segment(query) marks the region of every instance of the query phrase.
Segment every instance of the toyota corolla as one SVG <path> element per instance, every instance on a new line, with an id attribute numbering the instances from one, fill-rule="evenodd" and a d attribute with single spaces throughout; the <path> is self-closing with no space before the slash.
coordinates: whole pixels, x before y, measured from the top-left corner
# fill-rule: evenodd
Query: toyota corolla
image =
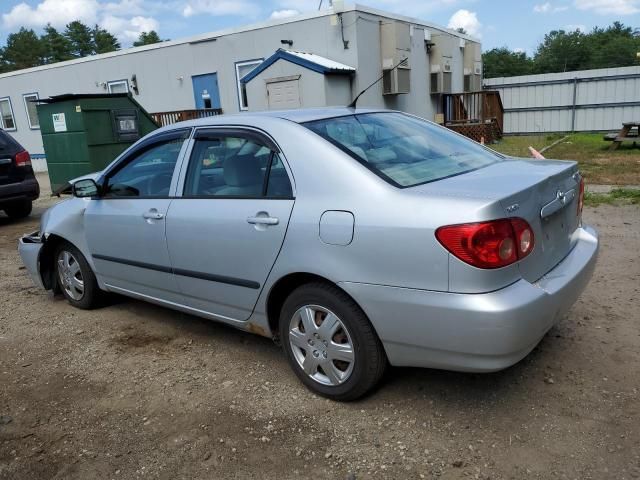
<path id="1" fill-rule="evenodd" d="M 43 215 L 39 231 L 21 238 L 18 250 L 36 284 L 64 295 L 72 306 L 88 309 L 100 305 L 105 292 L 122 294 L 231 325 L 279 341 L 296 376 L 314 392 L 338 400 L 353 400 L 373 389 L 388 365 L 484 372 L 505 369 L 525 357 L 577 299 L 592 275 L 598 251 L 598 233 L 581 222 L 584 182 L 575 162 L 508 158 L 433 123 L 400 112 L 339 108 L 222 116 L 181 123 L 157 130 L 132 146 L 102 172 L 72 182 L 73 197 L 54 206 Z"/>

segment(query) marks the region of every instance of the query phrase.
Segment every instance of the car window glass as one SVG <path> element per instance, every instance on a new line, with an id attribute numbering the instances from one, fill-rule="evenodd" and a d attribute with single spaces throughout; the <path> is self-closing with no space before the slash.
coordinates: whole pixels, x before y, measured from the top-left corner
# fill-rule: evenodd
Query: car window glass
<path id="1" fill-rule="evenodd" d="M 175 165 L 184 140 L 180 138 L 152 146 L 136 156 L 123 167 L 108 178 L 105 197 L 147 197 L 168 196 Z"/>
<path id="2" fill-rule="evenodd" d="M 372 113 L 326 119 L 305 123 L 307 127 L 341 149 L 391 183 L 397 186 L 406 187 L 428 182 L 476 169 L 500 161 L 502 157 L 479 145 L 448 130 L 416 118 L 398 113 Z"/>
<path id="3" fill-rule="evenodd" d="M 221 136 L 221 138 L 210 138 L 197 140 L 193 150 L 184 191 L 184 196 L 215 196 L 258 197 L 262 196 L 266 176 L 268 172 L 272 152 L 269 148 L 247 138 L 228 136 Z"/>
<path id="4" fill-rule="evenodd" d="M 280 156 L 276 153 L 274 153 L 269 173 L 267 189 L 267 197 L 281 197 L 289 198 L 293 196 L 291 184 L 286 170 Z"/>

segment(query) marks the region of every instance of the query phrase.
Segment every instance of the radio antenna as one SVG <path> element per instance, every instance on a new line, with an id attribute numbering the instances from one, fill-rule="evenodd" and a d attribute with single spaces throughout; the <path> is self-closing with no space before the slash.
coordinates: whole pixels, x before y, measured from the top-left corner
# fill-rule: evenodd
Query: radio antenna
<path id="1" fill-rule="evenodd" d="M 360 92 L 348 106 L 348 108 L 356 108 L 357 102 L 361 95 L 362 95 L 368 90 L 379 82 L 384 76 L 386 72 L 382 72 L 384 73 L 372 83 Z M 405 57 L 397 64 L 392 68 L 388 71 L 393 71 L 407 62 L 408 58 L 409 57 Z"/>

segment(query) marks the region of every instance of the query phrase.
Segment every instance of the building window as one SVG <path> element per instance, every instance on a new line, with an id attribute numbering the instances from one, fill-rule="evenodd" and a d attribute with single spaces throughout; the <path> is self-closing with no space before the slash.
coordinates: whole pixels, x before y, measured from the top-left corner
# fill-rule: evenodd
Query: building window
<path id="1" fill-rule="evenodd" d="M 23 99 L 29 125 L 30 129 L 40 129 L 38 114 L 37 113 L 37 101 L 39 97 L 38 93 L 32 93 L 28 94 L 24 94 Z"/>
<path id="2" fill-rule="evenodd" d="M 11 102 L 9 97 L 0 98 L 0 114 L 1 126 L 4 130 L 11 131 L 16 131 L 16 125 L 12 107 Z"/>
<path id="3" fill-rule="evenodd" d="M 246 84 L 239 82 L 242 78 L 253 70 L 257 66 L 262 63 L 263 59 L 256 59 L 254 60 L 238 62 L 235 65 L 239 104 L 240 110 L 248 110 L 248 105 L 246 89 Z"/>
<path id="4" fill-rule="evenodd" d="M 117 81 L 111 81 L 107 83 L 108 90 L 110 94 L 128 93 L 129 91 L 128 80 L 119 80 Z"/>

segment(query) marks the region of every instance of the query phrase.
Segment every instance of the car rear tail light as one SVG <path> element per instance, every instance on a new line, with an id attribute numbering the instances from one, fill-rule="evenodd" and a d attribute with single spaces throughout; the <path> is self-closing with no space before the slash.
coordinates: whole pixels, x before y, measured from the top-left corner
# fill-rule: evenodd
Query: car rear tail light
<path id="1" fill-rule="evenodd" d="M 509 265 L 527 256 L 534 249 L 534 235 L 532 229 L 524 219 L 518 218 L 512 218 L 483 222 L 453 225 L 441 227 L 436 230 L 436 236 L 438 240 L 448 251 L 461 260 L 473 266 L 486 269 L 499 268 Z"/>
<path id="2" fill-rule="evenodd" d="M 577 206 L 577 216 L 579 217 L 581 216 L 584 204 L 584 192 L 585 186 L 584 177 L 581 177 L 580 182 L 578 199 Z"/>
<path id="3" fill-rule="evenodd" d="M 16 166 L 19 167 L 24 167 L 31 166 L 31 160 L 30 155 L 26 150 L 20 152 L 16 154 L 15 161 Z"/>

